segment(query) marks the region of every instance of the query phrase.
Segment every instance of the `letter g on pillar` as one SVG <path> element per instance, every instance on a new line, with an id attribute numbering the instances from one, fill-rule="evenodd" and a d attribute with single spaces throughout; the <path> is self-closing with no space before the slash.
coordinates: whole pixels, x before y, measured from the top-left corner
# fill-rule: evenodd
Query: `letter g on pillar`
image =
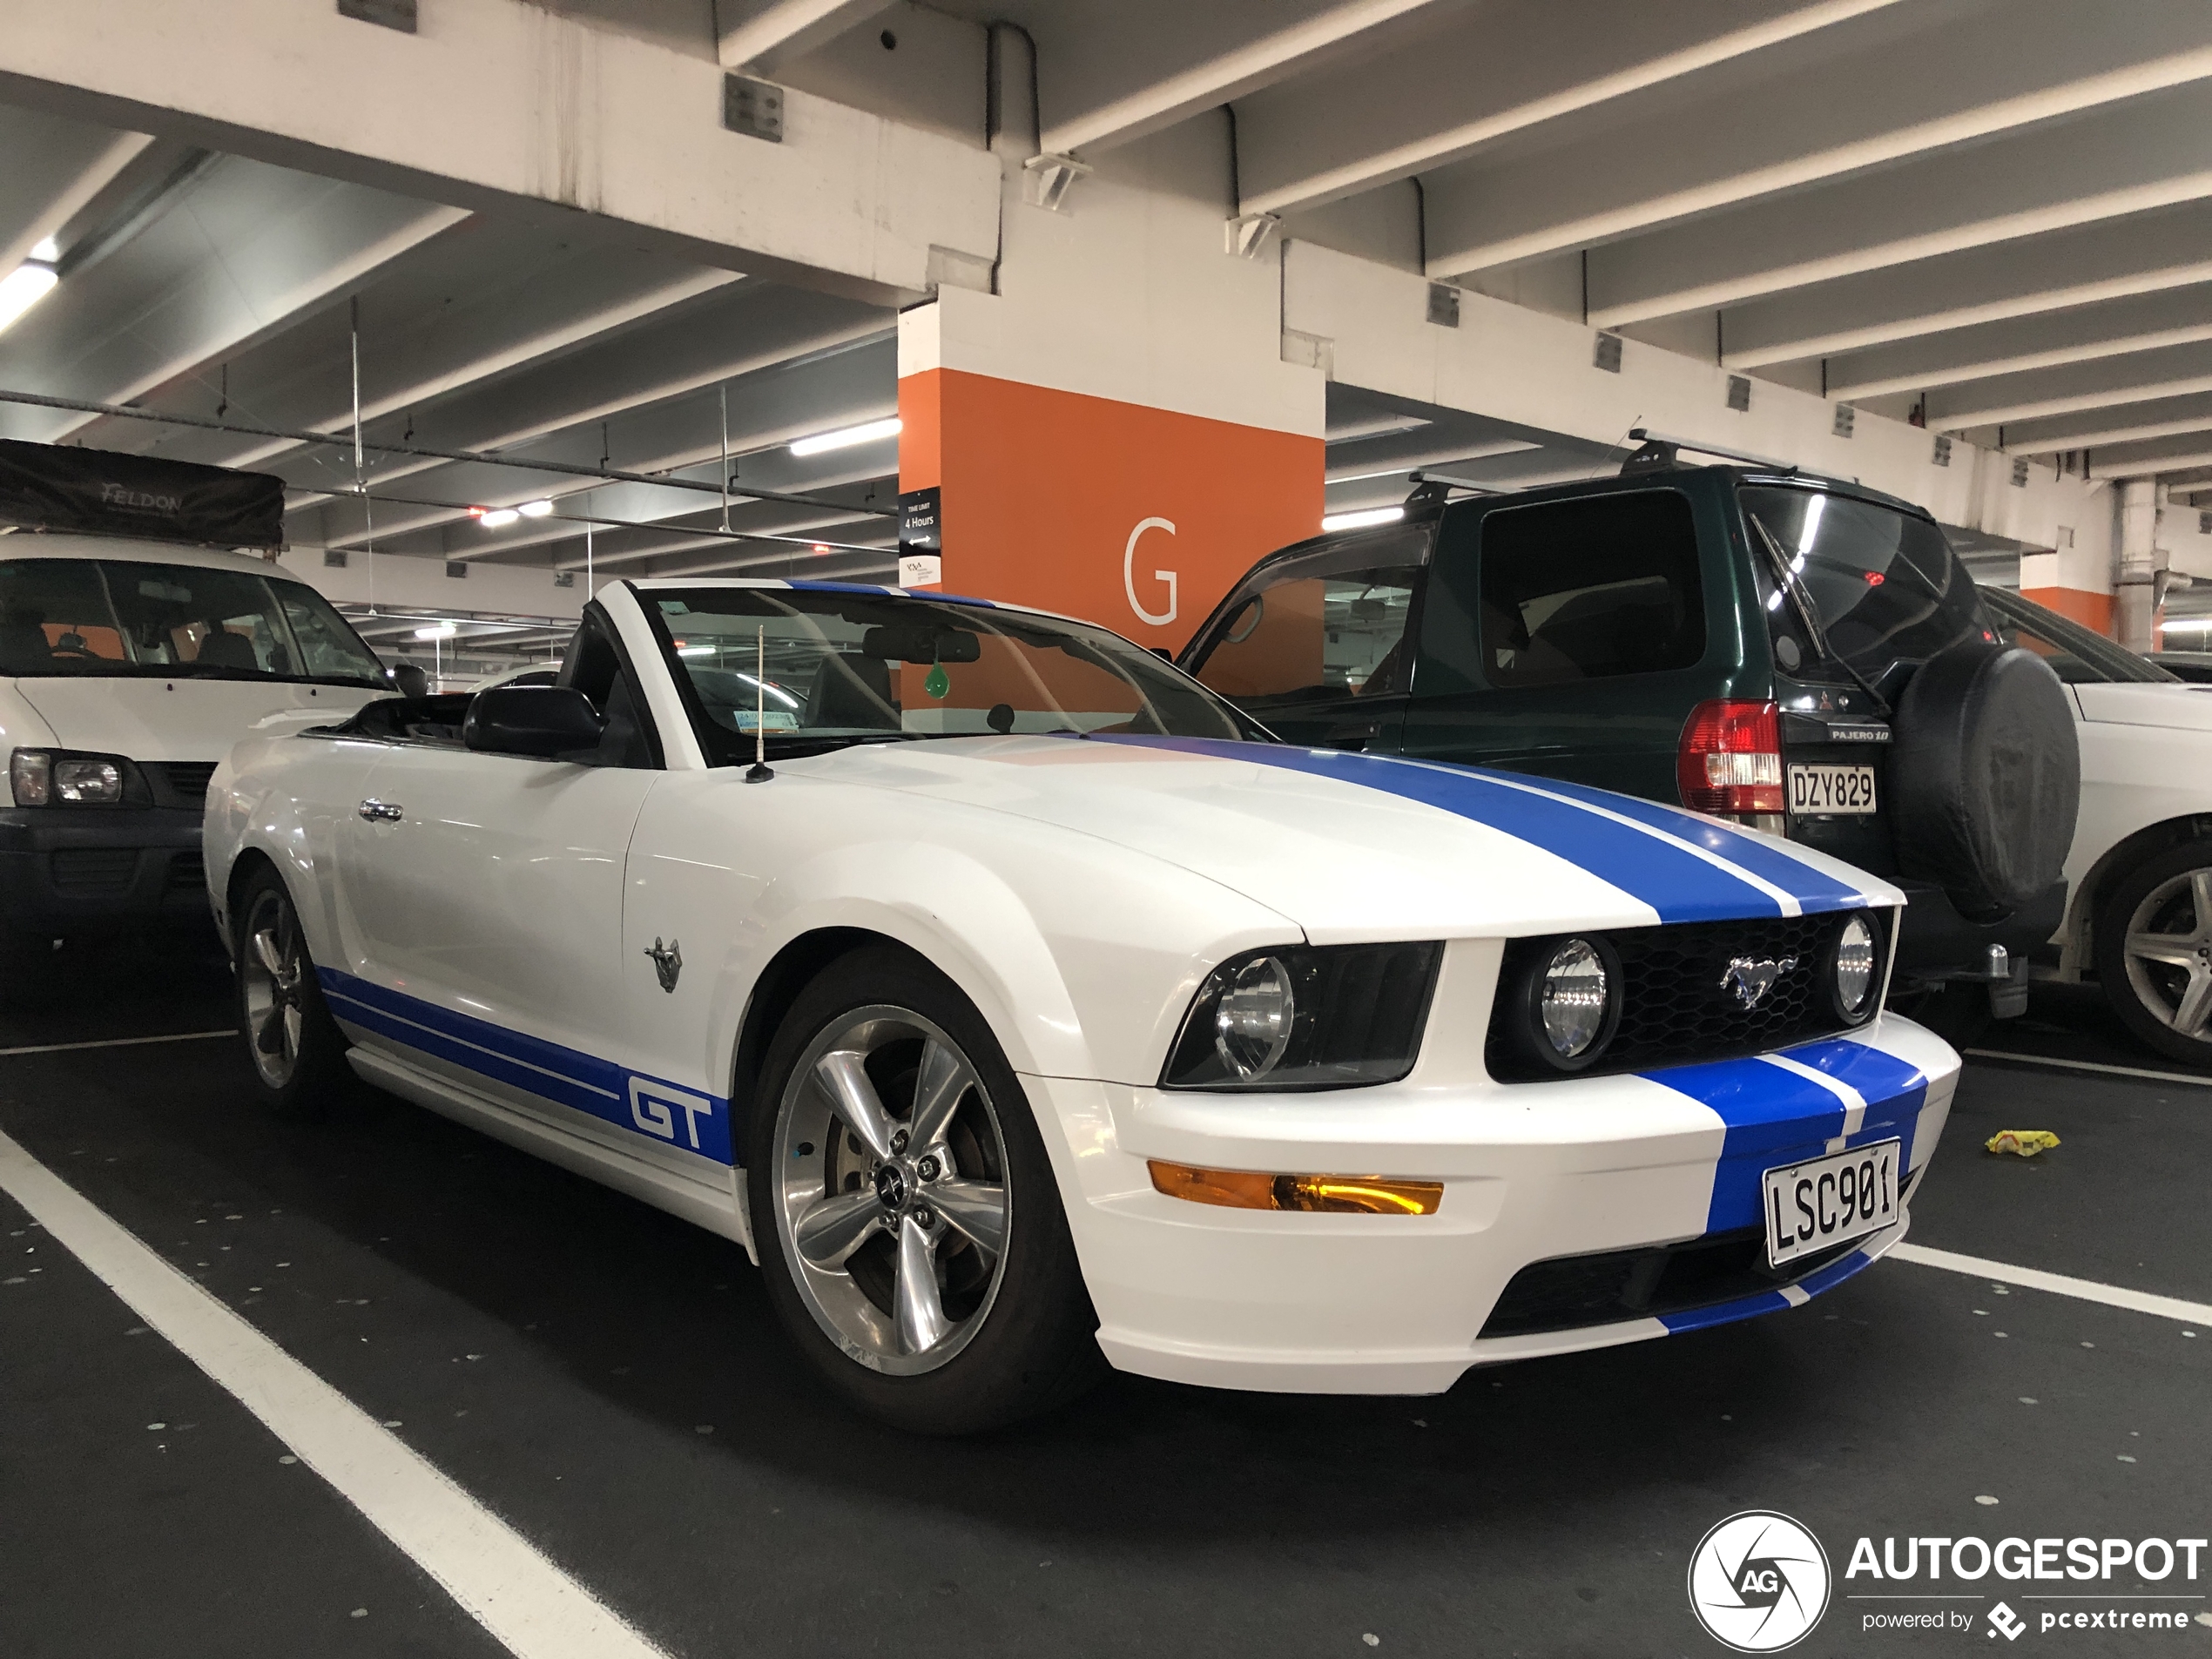
<path id="1" fill-rule="evenodd" d="M 1167 605 L 1164 613 L 1150 612 L 1139 599 L 1134 585 L 1134 556 L 1139 541 L 1148 530 L 1163 529 L 1172 537 L 1177 532 L 1175 523 L 1164 518 L 1154 516 L 1143 519 L 1132 530 L 1125 545 L 1123 569 L 1125 595 L 1134 613 L 1141 621 L 1157 627 L 1174 623 L 1177 615 L 1177 574 L 1171 570 L 1154 570 L 1153 578 L 1167 584 Z"/>

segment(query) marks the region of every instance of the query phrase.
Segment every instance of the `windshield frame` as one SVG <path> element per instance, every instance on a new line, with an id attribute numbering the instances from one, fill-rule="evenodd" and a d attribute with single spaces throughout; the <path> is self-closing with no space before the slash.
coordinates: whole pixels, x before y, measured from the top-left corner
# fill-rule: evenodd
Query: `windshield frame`
<path id="1" fill-rule="evenodd" d="M 758 597 L 772 602 L 780 596 L 840 595 L 932 611 L 941 609 L 959 611 L 965 627 L 1016 638 L 1026 633 L 1062 634 L 1081 649 L 1067 651 L 1070 658 L 1123 679 L 1135 689 L 1146 709 L 1153 704 L 1143 685 L 1116 666 L 1111 648 L 1102 649 L 1094 636 L 1110 640 L 1179 682 L 1184 689 L 1217 711 L 1238 740 L 1272 744 L 1281 742 L 1264 725 L 1162 656 L 1096 624 L 983 601 L 915 593 L 860 583 L 793 582 L 786 586 L 718 583 L 711 580 L 624 584 L 644 617 L 666 671 L 711 769 L 750 765 L 755 756 L 755 733 L 730 732 L 711 718 L 689 670 L 681 660 L 661 599 L 686 592 Z M 1070 727 L 1062 732 L 1002 733 L 956 731 L 863 731 L 850 734 L 760 732 L 759 746 L 771 760 L 798 759 L 862 745 L 998 736 L 1087 738 L 1089 733 Z"/>
<path id="2" fill-rule="evenodd" d="M 195 662 L 144 663 L 130 654 L 120 659 L 94 657 L 79 665 L 0 665 L 0 678 L 21 679 L 162 679 L 347 687 L 388 692 L 392 688 L 381 658 L 327 598 L 308 583 L 286 573 L 165 560 L 58 556 L 44 550 L 17 555 L 0 551 L 0 565 L 45 563 L 85 566 L 91 571 L 112 626 L 127 654 L 136 649 L 115 600 L 111 566 L 158 571 L 200 571 L 260 585 L 267 600 L 266 622 L 293 663 L 306 660 L 287 607 L 287 590 L 296 590 L 311 609 L 319 606 L 375 669 L 374 678 L 273 671 Z"/>

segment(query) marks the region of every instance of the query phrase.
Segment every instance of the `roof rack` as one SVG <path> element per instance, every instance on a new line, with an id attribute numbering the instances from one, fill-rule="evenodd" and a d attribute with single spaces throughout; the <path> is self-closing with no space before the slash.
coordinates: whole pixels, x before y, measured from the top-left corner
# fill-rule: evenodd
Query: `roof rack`
<path id="1" fill-rule="evenodd" d="M 1413 470 L 1407 476 L 1413 488 L 1404 503 L 1408 509 L 1436 505 L 1447 499 L 1452 491 L 1458 490 L 1480 495 L 1496 495 L 1507 493 L 1498 487 L 1423 469 Z"/>
<path id="2" fill-rule="evenodd" d="M 1641 427 L 1632 428 L 1627 435 L 1642 446 L 1623 462 L 1620 472 L 1624 475 L 1679 465 L 1679 452 L 1684 450 L 1754 465 L 1789 475 L 1799 471 L 1798 465 L 1750 452 L 1657 432 Z"/>

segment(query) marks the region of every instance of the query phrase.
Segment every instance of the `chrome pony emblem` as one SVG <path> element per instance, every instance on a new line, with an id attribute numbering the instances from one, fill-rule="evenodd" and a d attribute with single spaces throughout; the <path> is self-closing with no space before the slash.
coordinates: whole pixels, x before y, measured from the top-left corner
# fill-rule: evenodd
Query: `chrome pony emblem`
<path id="1" fill-rule="evenodd" d="M 665 992 L 674 993 L 683 965 L 679 941 L 671 939 L 664 948 L 658 935 L 652 947 L 643 951 L 653 962 L 660 988 Z"/>
<path id="2" fill-rule="evenodd" d="M 1759 961 L 1740 956 L 1730 961 L 1719 985 L 1723 990 L 1732 990 L 1746 1011 L 1756 1008 L 1776 982 L 1797 965 L 1798 958 L 1793 956 L 1777 961 L 1770 959 Z"/>

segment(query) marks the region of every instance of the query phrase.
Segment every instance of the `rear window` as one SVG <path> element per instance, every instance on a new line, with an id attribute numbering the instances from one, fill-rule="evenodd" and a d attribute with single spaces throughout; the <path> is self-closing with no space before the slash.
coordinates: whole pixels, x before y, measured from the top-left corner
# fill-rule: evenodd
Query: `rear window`
<path id="1" fill-rule="evenodd" d="M 1973 580 L 1933 522 L 1869 502 L 1814 489 L 1748 485 L 1739 494 L 1756 542 L 1764 525 L 1811 606 L 1830 647 L 1875 688 L 1901 666 L 1917 665 L 1958 641 L 1982 637 L 1986 630 Z M 1797 625 L 1789 600 L 1769 586 L 1764 598 L 1777 636 Z M 1759 556 L 1762 577 L 1772 575 L 1770 557 Z M 1808 651 L 1808 669 L 1817 664 L 1817 651 Z"/>
<path id="2" fill-rule="evenodd" d="M 1456 525 L 1441 553 L 1423 629 L 1424 692 L 1482 687 L 1526 688 L 1665 671 L 1694 666 L 1705 654 L 1706 628 L 1696 529 L 1689 500 L 1675 490 L 1648 490 L 1495 509 L 1480 516 L 1474 536 Z"/>

